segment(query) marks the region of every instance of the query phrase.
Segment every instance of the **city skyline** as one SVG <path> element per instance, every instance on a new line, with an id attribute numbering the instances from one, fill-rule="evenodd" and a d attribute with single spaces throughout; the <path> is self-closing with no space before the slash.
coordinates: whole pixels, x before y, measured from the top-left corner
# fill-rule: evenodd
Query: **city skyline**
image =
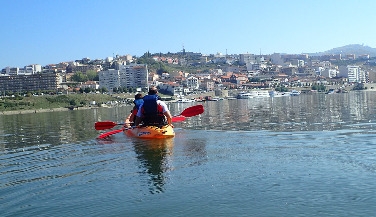
<path id="1" fill-rule="evenodd" d="M 376 16 L 372 11 L 376 2 L 361 0 L 355 5 L 351 2 L 334 0 L 330 1 L 319 0 L 302 2 L 296 0 L 282 1 L 272 0 L 267 2 L 238 0 L 230 1 L 183 1 L 179 2 L 164 0 L 156 2 L 111 0 L 107 1 L 54 1 L 18 0 L 3 3 L 0 12 L 3 32 L 0 36 L 0 67 L 21 67 L 32 64 L 44 65 L 79 59 L 86 56 L 92 59 L 103 59 L 110 56 L 129 54 L 139 56 L 146 52 L 157 53 L 179 52 L 184 48 L 188 51 L 209 54 L 221 53 L 236 54 L 247 53 L 260 54 L 284 53 L 295 54 L 320 52 L 350 44 L 364 44 L 365 46 L 376 47 L 369 20 L 374 20 Z"/>

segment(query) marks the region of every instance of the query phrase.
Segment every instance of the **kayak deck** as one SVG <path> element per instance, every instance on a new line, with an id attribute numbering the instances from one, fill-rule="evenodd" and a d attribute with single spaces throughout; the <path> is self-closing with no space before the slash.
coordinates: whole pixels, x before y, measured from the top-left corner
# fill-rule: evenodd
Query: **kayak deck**
<path id="1" fill-rule="evenodd" d="M 160 127 L 154 126 L 147 126 L 137 127 L 130 129 L 124 129 L 124 132 L 127 136 L 132 137 L 148 139 L 161 139 L 174 137 L 175 135 L 173 128 L 169 125 L 164 126 Z"/>

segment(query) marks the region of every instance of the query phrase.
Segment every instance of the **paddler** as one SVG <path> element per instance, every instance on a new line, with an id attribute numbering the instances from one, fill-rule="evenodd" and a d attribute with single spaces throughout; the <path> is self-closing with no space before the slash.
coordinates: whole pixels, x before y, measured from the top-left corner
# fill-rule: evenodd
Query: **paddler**
<path id="1" fill-rule="evenodd" d="M 144 96 L 143 98 L 143 102 L 138 111 L 137 114 L 135 122 L 135 126 L 138 126 L 141 122 L 143 126 L 157 126 L 161 127 L 162 126 L 169 125 L 173 127 L 172 122 L 172 117 L 168 108 L 165 102 L 161 101 L 160 97 L 156 94 L 158 94 L 158 89 L 153 86 L 149 88 L 148 95 Z"/>
<path id="2" fill-rule="evenodd" d="M 134 107 L 132 108 L 131 112 L 128 116 L 125 121 L 125 127 L 128 128 L 132 126 L 134 126 L 135 121 L 136 117 L 138 111 L 140 106 L 142 105 L 143 101 L 143 95 L 141 93 L 137 93 L 133 102 L 134 103 Z"/>

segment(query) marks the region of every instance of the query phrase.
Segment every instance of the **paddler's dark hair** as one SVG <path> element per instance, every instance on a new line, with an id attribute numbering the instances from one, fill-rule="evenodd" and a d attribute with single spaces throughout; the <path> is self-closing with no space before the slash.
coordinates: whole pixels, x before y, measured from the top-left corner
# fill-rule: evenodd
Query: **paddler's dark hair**
<path id="1" fill-rule="evenodd" d="M 142 97 L 144 96 L 140 93 L 139 93 L 135 95 L 135 100 L 140 99 L 144 98 Z"/>
<path id="2" fill-rule="evenodd" d="M 148 95 L 154 95 L 158 93 L 158 89 L 156 87 L 152 86 L 149 88 Z"/>

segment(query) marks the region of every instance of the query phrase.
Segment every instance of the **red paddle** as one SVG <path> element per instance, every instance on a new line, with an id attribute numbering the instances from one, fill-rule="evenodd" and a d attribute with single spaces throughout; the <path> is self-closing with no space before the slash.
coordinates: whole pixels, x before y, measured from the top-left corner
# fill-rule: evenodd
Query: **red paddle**
<path id="1" fill-rule="evenodd" d="M 203 113 L 204 111 L 203 106 L 201 105 L 197 105 L 195 106 L 189 107 L 184 110 L 180 115 L 172 117 L 172 122 L 180 122 L 185 120 L 187 118 L 185 117 L 190 117 L 198 115 Z M 117 123 L 110 121 L 105 121 L 101 122 L 96 122 L 95 125 L 95 129 L 97 130 L 101 130 L 110 129 L 118 125 L 124 125 L 124 123 Z"/>
<path id="2" fill-rule="evenodd" d="M 117 123 L 110 121 L 104 121 L 102 122 L 96 122 L 95 125 L 95 129 L 97 130 L 101 130 L 110 129 L 116 126 L 117 125 L 123 125 L 126 123 Z"/>
<path id="3" fill-rule="evenodd" d="M 119 133 L 124 131 L 122 130 L 124 129 L 117 129 L 119 130 L 115 130 L 104 133 L 98 136 L 98 139 L 103 139 L 111 135 Z"/>
<path id="4" fill-rule="evenodd" d="M 172 117 L 172 122 L 175 122 L 184 121 L 186 117 L 190 117 L 198 115 L 203 113 L 204 111 L 204 109 L 202 105 L 198 105 L 190 107 L 189 107 L 184 110 L 183 111 L 180 115 Z M 108 129 L 112 128 L 117 125 L 122 125 L 125 123 L 117 123 L 109 121 L 105 121 L 103 122 L 96 122 L 95 125 L 95 129 L 97 130 L 101 130 Z M 121 133 L 119 132 L 123 132 L 123 129 L 118 129 L 120 130 L 115 130 L 104 133 L 98 136 L 98 139 L 102 139 L 114 134 Z"/>
<path id="5" fill-rule="evenodd" d="M 203 113 L 204 111 L 203 105 L 195 105 L 197 106 L 192 106 L 187 108 L 184 110 L 183 111 L 179 116 L 190 117 L 198 115 Z"/>

